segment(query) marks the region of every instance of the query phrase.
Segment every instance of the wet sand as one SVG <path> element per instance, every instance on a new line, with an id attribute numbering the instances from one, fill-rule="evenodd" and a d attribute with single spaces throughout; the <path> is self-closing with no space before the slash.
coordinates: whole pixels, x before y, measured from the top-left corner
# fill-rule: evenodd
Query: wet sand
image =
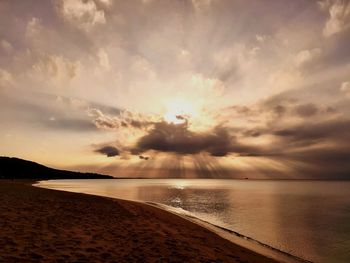
<path id="1" fill-rule="evenodd" d="M 263 263 L 276 261 L 235 244 L 219 236 L 215 233 L 183 218 L 155 207 L 135 202 L 119 200 L 96 196 L 51 190 L 33 187 L 27 182 L 18 182 L 0 181 L 0 262 L 238 262 L 242 263 L 253 262 Z"/>

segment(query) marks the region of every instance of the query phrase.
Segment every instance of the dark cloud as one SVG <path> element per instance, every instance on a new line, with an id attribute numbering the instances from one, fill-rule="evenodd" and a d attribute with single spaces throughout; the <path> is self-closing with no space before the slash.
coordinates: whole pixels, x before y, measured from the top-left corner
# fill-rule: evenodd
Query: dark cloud
<path id="1" fill-rule="evenodd" d="M 301 117 L 310 117 L 318 113 L 319 110 L 317 106 L 311 103 L 306 104 L 298 105 L 295 108 L 295 113 Z"/>
<path id="2" fill-rule="evenodd" d="M 305 123 L 288 128 L 283 129 L 274 131 L 273 134 L 279 136 L 285 137 L 293 141 L 302 141 L 307 142 L 310 144 L 316 141 L 320 141 L 324 142 L 329 141 L 344 141 L 345 145 L 350 145 L 350 120 L 335 120 L 325 121 L 318 123 Z"/>
<path id="3" fill-rule="evenodd" d="M 306 117 L 301 119 L 295 124 L 270 122 L 264 127 L 258 127 L 250 129 L 232 129 L 222 126 L 218 126 L 206 132 L 195 132 L 190 130 L 188 123 L 176 124 L 164 122 L 154 123 L 152 128 L 138 140 L 135 146 L 130 149 L 131 153 L 137 155 L 139 159 L 144 160 L 149 158 L 142 154 L 152 149 L 156 154 L 160 152 L 174 153 L 165 164 L 163 160 L 164 171 L 170 168 L 171 177 L 181 176 L 184 172 L 180 161 L 177 165 L 173 164 L 175 156 L 181 157 L 185 155 L 189 156 L 193 162 L 196 176 L 203 178 L 230 178 L 244 172 L 230 169 L 231 173 L 222 169 L 218 158 L 212 158 L 233 154 L 235 158 L 251 158 L 252 168 L 249 176 L 260 174 L 270 177 L 283 178 L 287 177 L 292 178 L 347 178 L 350 171 L 350 121 L 342 117 L 318 120 Z M 269 136 L 274 142 L 267 144 L 257 144 L 253 146 L 243 143 L 247 137 Z M 274 165 L 269 166 L 268 162 L 263 166 L 259 165 L 260 158 L 273 161 L 287 167 L 286 171 L 275 169 Z M 143 166 L 152 162 L 154 158 L 148 162 L 144 162 Z M 307 117 L 309 114 L 304 113 Z M 291 109 L 295 109 L 294 105 Z M 200 153 L 208 153 L 209 155 Z M 287 170 L 288 174 L 284 174 Z"/>
<path id="4" fill-rule="evenodd" d="M 175 124 L 163 122 L 155 124 L 153 128 L 144 136 L 139 139 L 136 146 L 132 151 L 134 153 L 140 153 L 149 150 L 153 150 L 163 152 L 171 152 L 181 154 L 196 154 L 202 152 L 206 152 L 213 156 L 224 156 L 230 153 L 248 153 L 254 149 L 248 146 L 240 145 L 233 136 L 231 136 L 226 128 L 222 127 L 215 127 L 212 131 L 201 133 L 190 131 L 187 123 L 179 124 Z"/>
<path id="5" fill-rule="evenodd" d="M 229 107 L 229 109 L 231 109 L 235 111 L 236 113 L 244 115 L 248 115 L 252 113 L 251 109 L 249 107 L 245 106 L 234 105 L 234 106 Z"/>
<path id="6" fill-rule="evenodd" d="M 302 99 L 296 99 L 292 96 L 284 94 L 280 94 L 280 95 L 272 97 L 264 101 L 259 104 L 254 105 L 254 111 L 250 109 L 250 113 L 253 113 L 258 116 L 262 114 L 272 112 L 276 119 L 271 121 L 279 121 L 280 118 L 297 117 L 303 118 L 320 117 L 322 118 L 338 113 L 338 107 L 333 106 L 334 102 L 323 102 L 315 103 L 309 101 L 315 101 L 310 98 L 304 100 Z"/>
<path id="7" fill-rule="evenodd" d="M 261 115 L 268 113 L 272 113 L 276 118 L 280 118 L 288 116 L 296 116 L 304 118 L 310 117 L 315 115 L 321 112 L 326 113 L 334 113 L 333 108 L 329 106 L 327 107 L 315 105 L 314 103 L 303 103 L 295 99 L 280 99 L 276 101 L 274 100 L 269 100 L 259 104 L 253 105 L 249 107 L 245 106 L 236 106 L 230 107 L 234 112 L 240 116 L 253 117 L 258 117 Z"/>
<path id="8" fill-rule="evenodd" d="M 257 146 L 246 153 L 239 153 L 240 156 L 257 156 L 264 157 L 275 160 L 284 164 L 291 168 L 294 174 L 295 178 L 348 178 L 350 171 L 350 121 L 344 113 L 345 104 L 331 104 L 308 102 L 301 99 L 297 100 L 290 96 L 282 95 L 277 99 L 271 98 L 260 104 L 256 104 L 249 107 L 232 107 L 236 116 L 245 120 L 252 118 L 260 119 L 258 123 L 250 127 L 238 127 L 230 131 L 235 133 L 237 140 L 243 141 L 247 138 L 253 141 L 255 137 L 261 137 L 268 138 L 273 141 L 267 145 L 257 144 Z"/>
<path id="9" fill-rule="evenodd" d="M 95 150 L 95 152 L 106 155 L 108 157 L 112 157 L 117 156 L 119 155 L 119 151 L 116 147 L 112 146 L 105 146 Z"/>
<path id="10" fill-rule="evenodd" d="M 281 105 L 277 104 L 279 105 L 277 105 L 273 107 L 273 111 L 279 116 L 281 116 L 285 114 L 287 110 L 285 106 Z"/>
<path id="11" fill-rule="evenodd" d="M 277 140 L 274 139 L 274 143 L 267 147 L 260 147 L 256 146 L 253 152 L 262 155 L 268 156 L 281 154 L 281 155 L 285 156 L 301 147 L 310 147 L 316 145 L 320 145 L 319 148 L 322 152 L 322 145 L 332 144 L 333 145 L 338 145 L 342 147 L 346 146 L 350 148 L 350 120 L 338 118 L 339 119 L 319 120 L 312 121 L 308 119 L 303 119 L 303 121 L 296 124 L 284 124 L 280 125 L 279 121 L 269 123 L 266 127 L 257 127 L 249 129 L 237 131 L 243 138 L 249 137 L 270 136 L 274 136 Z"/>
<path id="12" fill-rule="evenodd" d="M 301 166 L 297 169 L 300 178 L 337 179 L 348 179 L 350 174 L 350 146 L 348 145 L 343 146 L 339 145 L 334 145 L 332 146 L 327 146 L 319 148 L 312 148 L 304 149 L 290 153 L 288 156 L 288 160 L 292 160 L 300 162 L 306 164 Z"/>
<path id="13" fill-rule="evenodd" d="M 267 132 L 263 129 L 257 128 L 255 129 L 249 129 L 242 132 L 242 134 L 246 137 L 258 137 L 266 133 Z"/>

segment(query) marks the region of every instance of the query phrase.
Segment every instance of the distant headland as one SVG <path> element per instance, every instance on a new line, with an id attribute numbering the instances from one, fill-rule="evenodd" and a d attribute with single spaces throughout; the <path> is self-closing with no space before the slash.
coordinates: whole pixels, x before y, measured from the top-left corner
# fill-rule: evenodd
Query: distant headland
<path id="1" fill-rule="evenodd" d="M 113 177 L 111 176 L 93 173 L 85 173 L 69 171 L 50 168 L 40 164 L 30 161 L 12 157 L 0 157 L 0 179 L 38 179 L 42 180 L 53 179 L 112 179 Z"/>

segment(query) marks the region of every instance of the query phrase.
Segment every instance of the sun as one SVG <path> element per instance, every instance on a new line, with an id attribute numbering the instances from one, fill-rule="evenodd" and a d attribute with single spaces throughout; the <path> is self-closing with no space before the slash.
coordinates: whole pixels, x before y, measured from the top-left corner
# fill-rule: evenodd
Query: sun
<path id="1" fill-rule="evenodd" d="M 163 115 L 164 120 L 169 123 L 177 124 L 181 124 L 194 117 L 198 114 L 198 110 L 196 107 L 196 105 L 184 99 L 172 99 L 165 104 L 165 112 Z"/>

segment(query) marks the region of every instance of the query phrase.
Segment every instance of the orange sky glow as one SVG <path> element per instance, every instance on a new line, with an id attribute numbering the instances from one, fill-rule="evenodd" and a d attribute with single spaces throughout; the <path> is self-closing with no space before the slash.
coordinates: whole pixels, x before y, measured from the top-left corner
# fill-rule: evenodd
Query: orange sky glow
<path id="1" fill-rule="evenodd" d="M 59 168 L 102 173 L 126 177 L 247 178 L 348 178 L 350 170 L 350 48 L 350 4 L 346 1 L 331 0 L 311 1 L 299 1 L 185 0 L 181 1 L 155 0 L 95 0 L 11 1 L 0 1 L 0 154 L 28 159 Z"/>

